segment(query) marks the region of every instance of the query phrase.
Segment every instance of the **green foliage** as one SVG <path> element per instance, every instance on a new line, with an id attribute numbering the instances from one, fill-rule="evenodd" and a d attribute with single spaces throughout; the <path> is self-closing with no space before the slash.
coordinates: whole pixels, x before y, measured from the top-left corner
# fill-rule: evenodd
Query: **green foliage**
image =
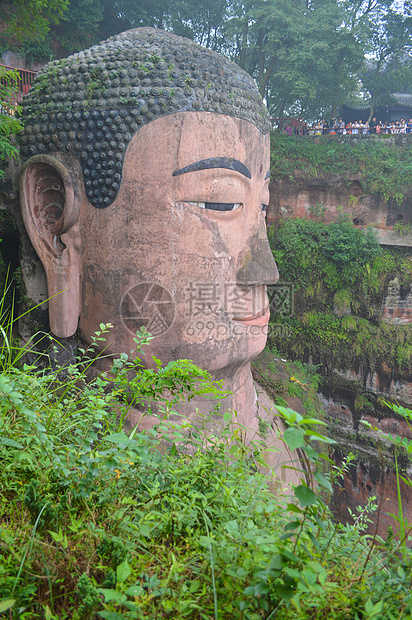
<path id="1" fill-rule="evenodd" d="M 317 396 L 321 377 L 318 372 L 318 368 L 311 364 L 304 364 L 298 361 L 288 362 L 279 358 L 275 351 L 267 348 L 252 364 L 253 375 L 258 384 L 264 388 L 276 405 L 285 406 L 289 396 L 299 398 L 302 402 L 304 409 L 308 416 L 322 419 L 324 413 Z"/>
<path id="2" fill-rule="evenodd" d="M 273 316 L 272 321 L 281 321 L 289 327 L 287 334 L 269 338 L 270 344 L 284 356 L 294 359 L 308 359 L 309 356 L 326 371 L 333 368 L 353 368 L 354 364 L 361 363 L 363 368 L 372 371 L 382 362 L 388 363 L 404 372 L 411 368 L 412 340 L 412 326 L 389 324 L 382 320 L 381 306 L 390 280 L 396 276 L 405 290 L 412 285 L 412 260 L 395 252 L 381 249 L 371 230 L 362 231 L 343 218 L 336 222 L 328 225 L 314 220 L 288 220 L 270 233 L 270 240 L 282 280 L 291 283 L 294 288 L 294 315 L 287 318 Z"/>
<path id="3" fill-rule="evenodd" d="M 410 29 L 411 25 L 411 14 L 404 15 L 394 7 L 389 7 L 382 21 L 382 26 L 379 33 L 373 33 L 372 38 L 374 50 L 374 57 L 365 63 L 365 67 L 361 74 L 363 87 L 370 95 L 370 103 L 371 107 L 369 121 L 373 116 L 374 109 L 378 106 L 390 105 L 393 101 L 390 93 L 399 92 L 407 92 L 409 88 L 405 88 L 405 74 L 409 74 L 410 79 L 411 64 L 407 59 L 411 49 Z"/>
<path id="4" fill-rule="evenodd" d="M 1 0 L 0 7 L 8 16 L 5 26 L 2 32 L 2 39 L 8 42 L 17 40 L 21 42 L 33 41 L 45 38 L 50 29 L 50 24 L 56 24 L 64 14 L 68 4 L 68 0 Z"/>
<path id="5" fill-rule="evenodd" d="M 95 612 L 101 607 L 101 598 L 97 589 L 89 577 L 84 572 L 80 577 L 77 583 L 76 592 L 80 604 L 78 610 L 78 619 L 86 620 L 95 616 Z"/>
<path id="6" fill-rule="evenodd" d="M 0 66 L 0 167 L 0 179 L 4 178 L 4 172 L 3 168 L 5 159 L 13 159 L 18 158 L 19 154 L 14 138 L 22 129 L 22 125 L 15 116 L 19 109 L 13 103 L 16 99 L 18 89 L 19 75 L 17 71 L 7 70 Z"/>
<path id="7" fill-rule="evenodd" d="M 328 137 L 315 140 L 289 136 L 273 132 L 271 138 L 271 172 L 274 179 L 285 177 L 293 178 L 298 174 L 306 178 L 315 178 L 322 173 L 342 175 L 358 175 L 366 193 L 382 194 L 386 200 L 393 198 L 398 201 L 402 201 L 405 185 L 412 185 L 412 154 L 408 144 L 403 146 L 390 144 L 380 139 L 372 140 L 342 141 L 332 140 Z"/>
<path id="8" fill-rule="evenodd" d="M 68 0 L 68 7 L 63 19 L 53 29 L 54 37 L 58 39 L 59 43 L 68 55 L 86 48 L 100 40 L 99 33 L 99 25 L 103 19 L 104 13 L 104 3 L 98 0 Z"/>
<path id="9" fill-rule="evenodd" d="M 329 225 L 327 238 L 321 248 L 322 254 L 333 262 L 339 271 L 344 274 L 344 280 L 350 280 L 346 274 L 350 269 L 352 272 L 358 270 L 360 265 L 362 269 L 374 260 L 375 257 L 380 254 L 381 250 L 373 229 L 369 228 L 365 232 L 356 228 L 348 221 L 343 219 L 333 224 Z"/>
<path id="10" fill-rule="evenodd" d="M 394 232 L 401 237 L 408 235 L 411 231 L 412 226 L 408 223 L 406 224 L 402 224 L 402 222 L 396 222 L 395 226 L 393 228 Z"/>
<path id="11" fill-rule="evenodd" d="M 272 229 L 269 235 L 271 244 L 274 249 L 274 256 L 283 279 L 289 280 L 297 287 L 301 288 L 309 283 L 314 284 L 318 281 L 321 273 L 324 277 L 322 284 L 332 292 L 364 279 L 368 268 L 381 255 L 381 249 L 372 229 L 363 230 L 356 228 L 346 217 L 340 217 L 337 221 L 328 225 L 315 220 L 302 220 L 298 218 L 282 222 L 277 229 Z"/>
<path id="12" fill-rule="evenodd" d="M 0 609 L 16 620 L 38 618 L 85 620 L 100 618 L 115 620 L 176 617 L 196 620 L 209 618 L 257 620 L 261 618 L 313 618 L 372 617 L 378 609 L 382 618 L 392 618 L 395 613 L 409 613 L 410 595 L 406 576 L 410 562 L 408 551 L 403 557 L 403 569 L 397 570 L 395 541 L 383 547 L 371 546 L 363 531 L 372 507 L 355 514 L 355 527 L 335 524 L 321 495 L 303 479 L 289 495 L 274 496 L 268 489 L 267 477 L 256 472 L 256 464 L 263 464 L 260 443 L 243 444 L 244 429 L 232 421 L 232 412 L 224 415 L 220 427 L 179 422 L 170 410 L 152 431 L 126 430 L 122 420 L 132 403 L 144 407 L 149 400 L 163 397 L 161 386 L 173 395 L 189 396 L 206 391 L 219 396 L 206 373 L 185 362 L 158 369 L 159 379 L 147 374 L 134 355 L 120 357 L 109 372 L 86 382 L 84 373 L 108 328 L 102 325 L 92 344 L 67 371 L 66 377 L 13 363 L 13 356 L 3 349 L 3 370 L 0 376 L 0 482 L 3 492 L 0 503 Z M 279 407 L 286 428 L 284 440 L 290 450 L 299 449 L 319 489 L 331 492 L 331 482 L 318 466 L 325 460 L 313 447 L 320 442 L 333 443 L 319 432 L 322 421 Z M 145 331 L 136 336 L 137 350 L 151 338 Z M 126 376 L 134 378 L 127 387 Z"/>
<path id="13" fill-rule="evenodd" d="M 34 41 L 29 41 L 17 46 L 9 45 L 9 49 L 22 52 L 25 56 L 28 66 L 38 62 L 45 61 L 43 60 L 50 61 L 53 57 L 53 40 L 50 34 L 43 39 L 38 39 Z"/>

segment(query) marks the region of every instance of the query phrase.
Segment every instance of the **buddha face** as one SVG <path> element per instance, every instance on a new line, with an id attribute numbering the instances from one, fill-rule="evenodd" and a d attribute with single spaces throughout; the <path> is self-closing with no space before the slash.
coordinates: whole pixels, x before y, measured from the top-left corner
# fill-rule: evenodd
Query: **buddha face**
<path id="1" fill-rule="evenodd" d="M 69 156 L 38 157 L 26 166 L 22 184 L 23 210 L 26 226 L 46 270 L 50 294 L 60 293 L 50 301 L 51 330 L 60 336 L 67 336 L 76 329 L 78 318 L 80 332 L 88 343 L 101 323 L 112 323 L 107 343 L 110 354 L 133 350 L 135 331 L 143 326 L 154 335 L 148 351 L 166 363 L 172 359 L 189 358 L 200 366 L 223 376 L 246 364 L 265 346 L 269 311 L 266 285 L 277 282 L 278 274 L 266 237 L 265 212 L 269 199 L 269 135 L 264 136 L 251 122 L 215 113 L 180 112 L 157 119 L 142 127 L 131 140 L 125 156 L 121 186 L 117 198 L 109 208 L 97 210 L 88 203 L 80 173 L 69 169 L 74 163 Z M 44 180 L 55 171 L 63 186 L 61 206 L 53 211 L 51 199 L 41 207 L 35 188 L 35 170 Z M 43 187 L 56 194 L 59 181 L 46 181 Z"/>

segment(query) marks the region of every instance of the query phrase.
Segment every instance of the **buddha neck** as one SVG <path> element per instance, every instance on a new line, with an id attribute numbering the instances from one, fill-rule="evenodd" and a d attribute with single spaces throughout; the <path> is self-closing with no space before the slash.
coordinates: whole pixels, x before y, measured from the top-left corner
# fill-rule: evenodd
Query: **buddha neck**
<path id="1" fill-rule="evenodd" d="M 180 401 L 176 406 L 171 408 L 181 416 L 193 422 L 199 414 L 203 417 L 214 411 L 219 414 L 212 417 L 212 427 L 214 420 L 221 425 L 221 416 L 227 411 L 232 411 L 236 413 L 236 422 L 249 428 L 254 426 L 257 414 L 257 399 L 251 371 L 250 364 L 246 364 L 224 378 L 212 374 L 212 380 L 218 380 L 222 382 L 222 389 L 228 395 L 220 399 L 199 396 L 189 400 Z M 143 428 L 150 428 L 158 422 L 158 418 L 164 416 L 164 407 L 160 401 L 151 403 L 152 415 L 145 415 L 140 411 L 134 410 L 128 418 L 129 424 L 133 426 L 137 423 Z"/>

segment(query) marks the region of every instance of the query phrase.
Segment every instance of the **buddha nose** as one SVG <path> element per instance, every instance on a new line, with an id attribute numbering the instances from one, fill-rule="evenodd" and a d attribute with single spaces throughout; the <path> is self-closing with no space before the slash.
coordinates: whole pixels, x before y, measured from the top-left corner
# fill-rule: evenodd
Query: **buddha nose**
<path id="1" fill-rule="evenodd" d="M 247 250 L 241 260 L 240 266 L 236 275 L 237 284 L 244 286 L 269 285 L 274 284 L 279 280 L 279 273 L 267 238 L 266 227 L 263 220 L 258 230 L 250 239 Z"/>

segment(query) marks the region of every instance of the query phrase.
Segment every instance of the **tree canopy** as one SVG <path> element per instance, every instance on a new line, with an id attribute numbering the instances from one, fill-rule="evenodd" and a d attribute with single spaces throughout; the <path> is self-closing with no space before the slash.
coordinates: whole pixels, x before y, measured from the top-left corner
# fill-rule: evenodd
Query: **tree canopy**
<path id="1" fill-rule="evenodd" d="M 67 9 L 69 4 L 69 0 L 0 0 L 0 15 L 3 22 L 3 28 L 1 32 L 2 38 L 5 43 L 12 44 L 17 41 L 19 43 L 44 39 L 53 24 L 57 24 L 59 20 L 64 14 Z"/>
<path id="2" fill-rule="evenodd" d="M 30 32 L 36 28 L 38 34 L 35 42 L 26 43 L 26 49 L 37 57 L 55 55 L 61 57 L 84 48 L 121 31 L 141 26 L 151 26 L 168 30 L 196 41 L 231 58 L 254 77 L 273 117 L 295 114 L 311 119 L 321 116 L 332 117 L 345 101 L 355 98 L 371 104 L 371 115 L 375 107 L 390 102 L 390 92 L 408 89 L 412 81 L 411 43 L 412 19 L 412 2 L 396 0 L 0 0 L 0 6 L 8 6 L 7 33 L 25 34 L 26 41 L 30 39 Z M 29 12 L 36 17 L 32 23 L 26 19 Z M 52 36 L 44 40 L 49 28 Z"/>

